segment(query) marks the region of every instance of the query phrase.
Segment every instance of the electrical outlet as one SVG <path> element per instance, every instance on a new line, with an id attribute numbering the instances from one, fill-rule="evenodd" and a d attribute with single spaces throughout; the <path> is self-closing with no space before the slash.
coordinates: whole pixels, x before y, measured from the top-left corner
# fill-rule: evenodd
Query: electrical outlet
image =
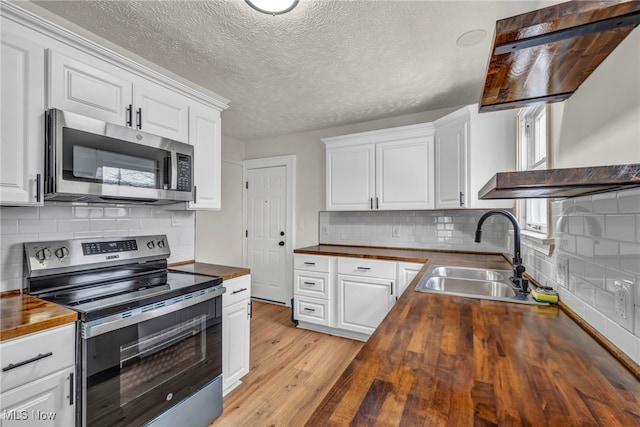
<path id="1" fill-rule="evenodd" d="M 305 229 L 305 222 L 303 221 L 299 221 L 298 226 L 298 230 L 300 231 L 304 231 Z"/>
<path id="2" fill-rule="evenodd" d="M 401 237 L 400 236 L 400 228 L 396 226 L 393 226 L 392 229 L 392 237 L 397 238 Z"/>
<path id="3" fill-rule="evenodd" d="M 615 295 L 614 299 L 615 309 L 616 313 L 623 319 L 627 319 L 627 304 L 629 300 L 629 288 L 623 282 L 618 280 L 614 280 Z"/>

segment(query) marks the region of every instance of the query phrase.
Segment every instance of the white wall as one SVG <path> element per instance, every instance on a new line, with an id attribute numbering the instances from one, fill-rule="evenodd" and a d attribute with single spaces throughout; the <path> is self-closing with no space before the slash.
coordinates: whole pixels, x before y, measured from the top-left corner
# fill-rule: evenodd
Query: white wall
<path id="1" fill-rule="evenodd" d="M 325 210 L 325 146 L 321 139 L 322 138 L 420 123 L 431 122 L 453 111 L 458 108 L 444 109 L 377 120 L 307 132 L 253 140 L 246 142 L 246 159 L 252 159 L 286 155 L 296 155 L 296 228 L 296 240 L 294 244 L 295 248 L 318 244 L 318 212 Z"/>
<path id="2" fill-rule="evenodd" d="M 221 210 L 216 212 L 200 211 L 196 212 L 195 261 L 217 264 L 236 266 L 242 266 L 242 241 L 243 237 L 242 208 L 243 183 L 242 181 L 243 167 L 242 163 L 245 155 L 245 145 L 244 141 L 222 134 L 222 205 Z"/>
<path id="3" fill-rule="evenodd" d="M 552 104 L 553 148 L 554 166 L 559 168 L 634 163 L 640 163 L 640 29 L 636 28 L 585 81 L 569 99 L 562 103 Z"/>

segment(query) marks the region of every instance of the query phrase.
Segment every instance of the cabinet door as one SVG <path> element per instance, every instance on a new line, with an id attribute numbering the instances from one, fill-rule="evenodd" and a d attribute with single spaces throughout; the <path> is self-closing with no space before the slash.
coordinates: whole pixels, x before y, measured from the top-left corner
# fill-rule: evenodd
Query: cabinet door
<path id="1" fill-rule="evenodd" d="M 376 144 L 376 192 L 375 207 L 379 209 L 391 210 L 396 209 L 433 209 L 435 205 L 434 200 L 434 143 L 433 136 L 408 140 L 380 143 Z"/>
<path id="2" fill-rule="evenodd" d="M 436 129 L 435 152 L 436 185 L 435 198 L 435 209 L 464 208 L 466 204 L 466 170 L 467 166 L 466 157 L 466 147 L 468 135 L 468 120 L 459 120 Z"/>
<path id="3" fill-rule="evenodd" d="M 375 144 L 365 144 L 356 146 L 340 147 L 327 147 L 326 154 L 327 197 L 326 202 L 326 210 L 367 210 L 372 209 L 375 195 Z"/>
<path id="4" fill-rule="evenodd" d="M 414 263 L 398 262 L 398 268 L 397 291 L 395 294 L 395 298 L 396 300 L 402 295 L 409 285 L 417 275 L 424 265 L 419 263 Z"/>
<path id="5" fill-rule="evenodd" d="M 189 142 L 189 99 L 167 88 L 138 79 L 134 81 L 133 92 L 133 121 L 134 127 L 150 133 L 186 143 Z"/>
<path id="6" fill-rule="evenodd" d="M 193 104 L 190 109 L 190 144 L 194 146 L 194 183 L 196 187 L 196 203 L 189 202 L 189 208 L 196 210 L 221 210 L 221 130 L 220 111 L 200 104 Z"/>
<path id="7" fill-rule="evenodd" d="M 44 47 L 23 38 L 15 34 L 3 31 L 0 42 L 1 48 L 1 86 L 0 109 L 1 113 L 0 126 L 0 203 L 14 205 L 43 205 L 42 190 L 43 157 L 44 146 L 43 141 L 44 87 Z"/>
<path id="8" fill-rule="evenodd" d="M 132 87 L 131 76 L 122 70 L 105 62 L 78 52 L 78 59 L 69 57 L 53 50 L 50 55 L 50 73 L 49 82 L 50 98 L 49 103 L 51 107 L 79 114 L 107 122 L 125 126 L 129 124 L 130 116 L 128 110 L 132 101 Z"/>
<path id="9" fill-rule="evenodd" d="M 223 387 L 225 394 L 239 384 L 240 378 L 244 376 L 249 370 L 250 322 L 251 304 L 250 299 L 242 301 L 223 308 Z"/>
<path id="10" fill-rule="evenodd" d="M 386 279 L 381 279 L 342 275 L 338 275 L 338 328 L 349 330 L 366 334 L 372 334 L 384 318 L 392 306 L 394 301 L 392 293 L 394 281 Z"/>
<path id="11" fill-rule="evenodd" d="M 0 399 L 1 404 L 0 413 L 2 427 L 18 426 L 56 426 L 67 427 L 75 425 L 75 404 L 76 398 L 73 394 L 75 390 L 74 379 L 74 368 L 70 367 L 64 370 L 31 382 L 1 394 Z"/>

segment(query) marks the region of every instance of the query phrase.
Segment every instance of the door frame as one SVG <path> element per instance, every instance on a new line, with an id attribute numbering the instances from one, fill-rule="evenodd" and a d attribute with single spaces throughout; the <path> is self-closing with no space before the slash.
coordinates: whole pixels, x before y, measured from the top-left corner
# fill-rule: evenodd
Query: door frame
<path id="1" fill-rule="evenodd" d="M 286 285 L 288 292 L 288 297 L 284 304 L 290 307 L 293 296 L 293 252 L 295 241 L 295 191 L 296 159 L 296 155 L 286 155 L 266 158 L 250 159 L 243 161 L 243 199 L 243 227 L 246 231 L 248 227 L 247 190 L 246 184 L 249 170 L 262 168 L 284 166 L 286 170 L 286 199 L 285 214 L 286 222 L 285 233 L 289 237 L 285 239 L 285 273 Z M 248 267 L 248 243 L 246 233 L 243 237 L 243 265 Z"/>

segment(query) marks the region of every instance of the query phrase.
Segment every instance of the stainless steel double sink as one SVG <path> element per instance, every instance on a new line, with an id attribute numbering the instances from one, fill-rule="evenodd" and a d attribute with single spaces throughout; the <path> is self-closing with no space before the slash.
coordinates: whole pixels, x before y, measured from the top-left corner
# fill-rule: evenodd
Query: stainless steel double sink
<path id="1" fill-rule="evenodd" d="M 428 268 L 423 277 L 416 286 L 415 290 L 421 292 L 430 292 L 484 299 L 539 305 L 549 305 L 535 301 L 530 295 L 519 293 L 509 279 L 514 273 L 509 270 L 500 270 L 438 265 L 433 265 Z"/>

